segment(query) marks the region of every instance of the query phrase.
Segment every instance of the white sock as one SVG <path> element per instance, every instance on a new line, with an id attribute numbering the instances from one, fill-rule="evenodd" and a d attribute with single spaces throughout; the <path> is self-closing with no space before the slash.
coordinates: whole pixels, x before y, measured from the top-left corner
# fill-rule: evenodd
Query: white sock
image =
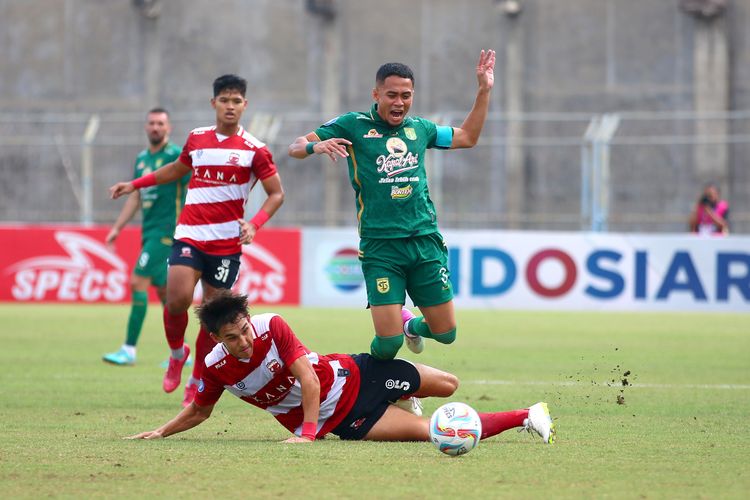
<path id="1" fill-rule="evenodd" d="M 125 344 L 122 344 L 122 349 L 131 357 L 135 358 L 136 354 L 136 347 Z"/>
<path id="2" fill-rule="evenodd" d="M 171 349 L 171 356 L 173 359 L 180 360 L 184 357 L 184 351 L 183 347 L 181 347 L 177 349 Z"/>

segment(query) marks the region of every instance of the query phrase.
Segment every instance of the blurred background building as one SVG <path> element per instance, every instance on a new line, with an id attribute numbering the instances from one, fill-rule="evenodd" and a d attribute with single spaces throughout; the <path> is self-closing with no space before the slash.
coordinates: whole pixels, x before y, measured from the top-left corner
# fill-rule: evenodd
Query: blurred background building
<path id="1" fill-rule="evenodd" d="M 686 232 L 688 215 L 705 182 L 716 181 L 730 202 L 733 233 L 750 231 L 750 0 L 379 0 L 178 0 L 0 0 L 0 176 L 0 221 L 112 223 L 122 203 L 108 200 L 107 186 L 131 176 L 134 155 L 146 145 L 142 126 L 146 110 L 159 104 L 171 111 L 175 128 L 172 140 L 181 144 L 191 128 L 212 124 L 211 83 L 216 76 L 233 71 L 249 80 L 246 127 L 269 144 L 278 164 L 287 193 L 285 205 L 272 221 L 275 226 L 354 226 L 353 198 L 343 163 L 289 161 L 285 150 L 290 142 L 343 111 L 369 109 L 375 71 L 382 62 L 401 61 L 415 69 L 416 85 L 414 112 L 446 124 L 459 125 L 473 102 L 476 87 L 474 67 L 481 48 L 497 50 L 496 83 L 489 118 L 478 147 L 467 151 L 433 152 L 428 160 L 432 192 L 443 228 L 543 229 L 657 232 Z"/>

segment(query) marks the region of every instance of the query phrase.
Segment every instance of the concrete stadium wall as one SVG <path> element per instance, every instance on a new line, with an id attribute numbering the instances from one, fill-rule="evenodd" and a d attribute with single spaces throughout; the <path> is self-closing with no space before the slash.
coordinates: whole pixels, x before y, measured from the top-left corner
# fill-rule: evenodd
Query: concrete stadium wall
<path id="1" fill-rule="evenodd" d="M 428 114 L 469 110 L 475 87 L 473 68 L 480 48 L 491 47 L 498 51 L 497 89 L 493 94 L 492 111 L 504 113 L 643 111 L 723 111 L 750 108 L 750 0 L 733 0 L 724 16 L 706 23 L 681 11 L 678 0 L 519 0 L 523 11 L 513 18 L 502 11 L 504 0 L 331 1 L 336 14 L 332 21 L 309 12 L 307 0 L 156 0 L 156 11 L 141 7 L 149 0 L 0 0 L 0 40 L 5 50 L 0 62 L 0 111 L 5 113 L 98 112 L 142 112 L 157 103 L 177 112 L 209 113 L 210 82 L 221 73 L 235 72 L 249 79 L 250 112 L 312 112 L 324 119 L 345 110 L 369 107 L 375 69 L 383 62 L 397 59 L 414 67 L 418 88 L 413 112 Z M 704 180 L 717 179 L 736 206 L 750 206 L 750 170 L 744 167 L 750 145 L 742 141 L 733 145 L 650 149 L 629 153 L 619 175 L 651 177 L 654 190 L 643 195 L 615 191 L 613 195 L 626 211 L 655 199 L 674 198 L 685 213 Z M 545 148 L 520 154 L 501 179 L 526 196 L 526 203 L 550 213 L 561 204 L 571 210 L 578 201 L 578 181 L 572 178 L 580 160 L 578 149 Z M 748 134 L 748 120 L 703 127 L 675 119 L 646 124 L 631 133 L 638 135 Z M 534 122 L 515 132 L 518 136 L 558 134 L 550 124 Z M 728 43 L 727 58 L 723 63 L 719 44 L 718 55 L 700 52 L 715 39 Z M 495 162 L 492 156 L 480 155 L 476 161 Z M 174 139 L 180 142 L 185 131 L 179 130 Z M 308 130 L 287 131 L 293 136 Z M 509 210 L 530 210 L 520 205 Z M 674 191 L 675 178 L 682 188 Z"/>

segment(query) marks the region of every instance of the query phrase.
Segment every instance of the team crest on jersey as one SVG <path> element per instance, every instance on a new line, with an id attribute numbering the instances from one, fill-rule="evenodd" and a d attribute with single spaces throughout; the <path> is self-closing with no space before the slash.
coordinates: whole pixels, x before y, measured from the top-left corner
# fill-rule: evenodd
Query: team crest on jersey
<path id="1" fill-rule="evenodd" d="M 227 162 L 228 165 L 237 166 L 239 166 L 240 158 L 239 154 L 232 152 L 229 156 Z"/>
<path id="2" fill-rule="evenodd" d="M 275 359 L 273 359 L 267 363 L 266 366 L 271 373 L 278 373 L 281 369 L 282 368 L 280 363 Z"/>
<path id="3" fill-rule="evenodd" d="M 385 277 L 386 278 L 377 278 L 376 281 L 376 287 L 379 293 L 383 294 L 387 293 L 390 289 L 389 278 Z"/>
<path id="4" fill-rule="evenodd" d="M 192 258 L 192 252 L 190 247 L 185 246 L 181 248 L 181 257 L 190 258 Z"/>
<path id="5" fill-rule="evenodd" d="M 406 138 L 410 140 L 416 140 L 417 138 L 415 129 L 410 127 L 405 127 L 404 130 Z"/>
<path id="6" fill-rule="evenodd" d="M 376 129 L 370 129 L 367 134 L 366 134 L 362 137 L 367 138 L 382 138 L 383 136 L 382 134 L 378 133 Z"/>
<path id="7" fill-rule="evenodd" d="M 201 149 L 195 151 L 196 158 L 198 159 L 202 158 L 204 151 Z"/>
<path id="8" fill-rule="evenodd" d="M 155 163 L 156 170 L 157 169 L 161 167 L 163 163 L 163 159 L 161 158 L 159 158 Z"/>

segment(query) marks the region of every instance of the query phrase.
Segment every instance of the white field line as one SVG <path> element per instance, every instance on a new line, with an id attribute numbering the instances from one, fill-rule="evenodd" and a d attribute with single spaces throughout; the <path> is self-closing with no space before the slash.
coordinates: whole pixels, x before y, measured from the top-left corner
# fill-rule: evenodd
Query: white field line
<path id="1" fill-rule="evenodd" d="M 592 383 L 568 381 L 559 382 L 545 381 L 520 381 L 498 380 L 471 380 L 469 381 L 460 381 L 461 384 L 480 385 L 505 385 L 528 386 L 577 386 L 600 387 L 621 387 L 618 382 L 612 383 L 608 381 L 602 382 Z M 644 388 L 673 389 L 697 389 L 720 390 L 750 390 L 750 384 L 664 384 L 631 382 L 627 387 Z"/>

